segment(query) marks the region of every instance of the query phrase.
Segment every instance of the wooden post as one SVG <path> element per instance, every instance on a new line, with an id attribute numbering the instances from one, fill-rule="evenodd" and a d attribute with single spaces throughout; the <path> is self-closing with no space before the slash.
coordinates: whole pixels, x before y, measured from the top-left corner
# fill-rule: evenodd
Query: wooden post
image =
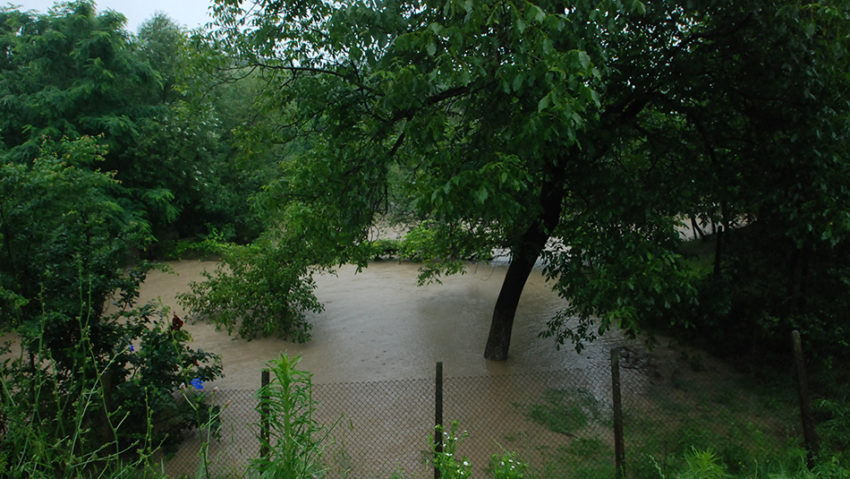
<path id="1" fill-rule="evenodd" d="M 435 396 L 435 431 L 434 436 L 435 452 L 435 456 L 443 451 L 443 366 L 443 362 L 436 362 L 436 369 Z M 440 474 L 435 461 L 434 474 L 435 479 L 440 479 Z"/>
<path id="2" fill-rule="evenodd" d="M 796 329 L 792 333 L 792 343 L 797 381 L 797 385 L 803 429 L 805 445 L 807 450 L 807 463 L 810 470 L 814 465 L 815 457 L 818 451 L 818 441 L 815 430 L 813 416 L 811 410 L 805 366 L 800 334 Z"/>
<path id="3" fill-rule="evenodd" d="M 261 389 L 261 409 L 260 413 L 261 429 L 260 433 L 261 437 L 260 452 L 260 458 L 268 458 L 270 451 L 269 452 L 270 432 L 270 413 L 268 404 L 266 403 L 267 397 L 264 389 Z M 264 388 L 270 383 L 270 375 L 269 370 L 263 369 L 261 375 L 261 387 Z"/>
<path id="4" fill-rule="evenodd" d="M 619 348 L 612 348 L 611 353 L 612 398 L 613 406 L 614 432 L 615 460 L 615 466 L 616 470 L 615 475 L 616 479 L 621 479 L 625 477 L 625 458 L 624 435 L 621 395 L 619 361 Z"/>

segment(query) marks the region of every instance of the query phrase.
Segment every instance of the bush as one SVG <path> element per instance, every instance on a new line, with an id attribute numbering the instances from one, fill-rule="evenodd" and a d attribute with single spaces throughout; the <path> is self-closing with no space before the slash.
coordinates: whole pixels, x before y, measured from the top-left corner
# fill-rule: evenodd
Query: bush
<path id="1" fill-rule="evenodd" d="M 143 263 L 127 269 L 133 253 L 149 241 L 147 224 L 121 205 L 120 184 L 109 174 L 89 170 L 101 160 L 102 149 L 90 138 L 45 144 L 32 164 L 0 164 L 0 326 L 16 332 L 21 341 L 20 357 L 7 362 L 0 376 L 3 383 L 2 412 L 17 432 L 0 446 L 8 464 L 36 449 L 36 462 L 26 463 L 32 474 L 46 474 L 48 469 L 65 470 L 61 462 L 67 460 L 68 467 L 112 467 L 112 455 L 122 459 L 144 449 L 143 443 L 179 440 L 179 431 L 192 423 L 185 413 L 190 408 L 174 398 L 179 386 L 192 378 L 213 379 L 222 372 L 216 356 L 188 348 L 189 335 L 178 326 L 183 322 L 167 323 L 166 313 L 149 306 L 135 307 L 139 286 L 153 265 Z M 105 311 L 106 302 L 116 298 L 112 314 Z"/>
<path id="2" fill-rule="evenodd" d="M 217 250 L 221 257 L 221 263 L 213 273 L 204 272 L 205 281 L 191 283 L 191 293 L 178 295 L 178 301 L 192 313 L 226 328 L 229 334 L 236 328 L 240 336 L 250 339 L 259 335 L 266 336 L 277 335 L 301 342 L 309 340 L 311 326 L 306 320 L 304 311 L 320 312 L 323 308 L 313 293 L 314 283 L 310 269 L 302 260 L 301 247 L 288 247 L 289 243 L 265 235 L 250 245 L 221 244 Z"/>
<path id="3" fill-rule="evenodd" d="M 50 352 L 41 348 L 33 352 L 32 363 L 39 367 L 21 374 L 20 360 L 12 368 L 6 360 L 0 380 L 0 416 L 2 420 L 2 441 L 0 445 L 0 476 L 13 478 L 83 477 L 88 476 L 121 477 L 160 477 L 148 467 L 150 458 L 157 448 L 151 432 L 152 410 L 145 407 L 140 425 L 129 421 L 132 412 L 124 407 L 110 408 L 110 381 L 106 371 L 115 363 L 108 363 L 101 369 L 91 358 L 91 342 L 80 342 L 76 349 L 81 367 L 68 371 L 50 356 Z"/>

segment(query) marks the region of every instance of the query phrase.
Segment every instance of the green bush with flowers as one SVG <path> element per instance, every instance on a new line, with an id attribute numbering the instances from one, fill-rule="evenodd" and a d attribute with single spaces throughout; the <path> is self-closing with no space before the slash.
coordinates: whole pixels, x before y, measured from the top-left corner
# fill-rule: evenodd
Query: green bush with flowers
<path id="1" fill-rule="evenodd" d="M 179 388 L 195 379 L 206 382 L 221 375 L 220 359 L 215 355 L 188 347 L 190 337 L 178 317 L 168 319 L 167 312 L 151 305 L 138 306 L 139 286 L 153 265 L 135 261 L 134 254 L 150 242 L 150 227 L 144 218 L 123 203 L 124 189 L 112 174 L 96 170 L 104 152 L 94 139 L 85 137 L 75 140 L 45 141 L 37 157 L 29 163 L 7 163 L 0 165 L 0 332 L 10 333 L 18 350 L 16 357 L 7 352 L 0 377 L 0 477 L 79 477 L 103 475 L 119 464 L 144 459 L 150 450 L 179 441 L 181 430 L 197 424 L 197 401 L 205 401 L 204 395 L 181 395 Z"/>

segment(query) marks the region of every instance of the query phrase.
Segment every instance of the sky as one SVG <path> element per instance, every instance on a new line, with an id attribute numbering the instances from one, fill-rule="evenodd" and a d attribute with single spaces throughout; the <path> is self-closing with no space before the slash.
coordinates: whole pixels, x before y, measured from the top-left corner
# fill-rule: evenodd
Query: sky
<path id="1" fill-rule="evenodd" d="M 99 11 L 111 9 L 123 14 L 127 19 L 127 27 L 128 31 L 135 34 L 142 23 L 153 16 L 157 12 L 165 13 L 176 23 L 189 29 L 200 27 L 211 20 L 209 10 L 212 0 L 96 0 L 96 5 Z M 36 10 L 40 12 L 45 12 L 56 2 L 52 0 L 0 0 L 0 6 L 5 6 L 10 3 L 14 6 L 19 6 L 23 10 Z"/>

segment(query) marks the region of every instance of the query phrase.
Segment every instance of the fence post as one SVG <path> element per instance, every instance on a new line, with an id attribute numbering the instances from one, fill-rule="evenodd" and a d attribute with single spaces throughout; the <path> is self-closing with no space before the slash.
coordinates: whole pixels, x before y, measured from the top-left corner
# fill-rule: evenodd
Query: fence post
<path id="1" fill-rule="evenodd" d="M 436 461 L 436 456 L 443 451 L 443 391 L 443 362 L 436 362 L 436 369 L 435 394 L 435 431 L 434 436 L 435 454 L 434 479 L 440 479 L 440 473 Z"/>
<path id="2" fill-rule="evenodd" d="M 260 450 L 260 458 L 268 458 L 269 453 L 270 429 L 270 421 L 269 417 L 270 413 L 266 395 L 264 389 L 261 389 L 260 396 L 261 406 L 260 410 L 261 418 L 261 429 L 260 433 L 261 437 Z M 263 369 L 261 375 L 261 387 L 264 388 L 270 383 L 270 374 L 268 369 Z"/>
<path id="3" fill-rule="evenodd" d="M 807 463 L 810 470 L 813 467 L 818 448 L 818 442 L 815 430 L 808 389 L 807 379 L 800 334 L 798 330 L 792 330 L 792 346 L 794 357 L 797 385 L 803 429 L 805 445 L 807 450 Z"/>
<path id="4" fill-rule="evenodd" d="M 625 477 L 625 457 L 624 436 L 621 395 L 620 380 L 619 357 L 619 348 L 612 348 L 611 353 L 612 400 L 613 404 L 614 436 L 616 478 L 621 479 Z"/>

